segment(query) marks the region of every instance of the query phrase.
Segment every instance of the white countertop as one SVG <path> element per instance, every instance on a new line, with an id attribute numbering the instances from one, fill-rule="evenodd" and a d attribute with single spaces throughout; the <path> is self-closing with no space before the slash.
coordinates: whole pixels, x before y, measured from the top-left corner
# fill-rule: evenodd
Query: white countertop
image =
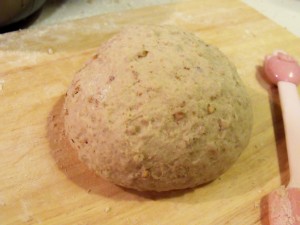
<path id="1" fill-rule="evenodd" d="M 244 0 L 242 1 L 246 3 L 250 6 L 254 8 L 258 11 L 263 14 L 270 19 L 282 26 L 286 28 L 291 32 L 299 37 L 300 37 L 300 0 Z"/>
<path id="2" fill-rule="evenodd" d="M 42 11 L 39 17 L 32 26 L 58 23 L 60 22 L 102 14 L 110 12 L 114 12 L 147 6 L 171 3 L 179 0 L 102 0 L 71 0 L 67 1 L 63 0 L 49 0 Z M 300 0 L 242 0 L 247 4 L 285 28 L 294 34 L 300 37 Z"/>

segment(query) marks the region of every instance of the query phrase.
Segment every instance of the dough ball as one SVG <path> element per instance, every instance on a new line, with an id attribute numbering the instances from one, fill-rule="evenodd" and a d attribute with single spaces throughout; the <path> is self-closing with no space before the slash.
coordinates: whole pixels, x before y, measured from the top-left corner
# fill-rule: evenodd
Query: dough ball
<path id="1" fill-rule="evenodd" d="M 134 26 L 123 30 L 101 46 L 97 54 L 76 74 L 65 99 L 65 129 L 67 137 L 82 161 L 103 178 L 118 185 L 139 190 L 160 191 L 189 188 L 214 180 L 233 164 L 246 146 L 251 133 L 252 115 L 250 100 L 235 68 L 223 54 L 216 48 L 206 44 L 193 34 L 181 31 L 175 28 L 159 26 Z"/>

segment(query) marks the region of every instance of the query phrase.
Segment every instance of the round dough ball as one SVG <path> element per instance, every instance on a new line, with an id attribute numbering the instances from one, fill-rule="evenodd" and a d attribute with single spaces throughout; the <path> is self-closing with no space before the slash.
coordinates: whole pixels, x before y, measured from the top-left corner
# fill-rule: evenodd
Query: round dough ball
<path id="1" fill-rule="evenodd" d="M 250 136 L 252 119 L 252 112 L 249 98 L 235 68 L 217 48 L 207 45 L 192 34 L 169 27 L 155 26 L 135 26 L 123 30 L 101 46 L 97 54 L 76 74 L 65 99 L 65 130 L 70 143 L 78 152 L 79 158 L 100 176 L 118 185 L 139 190 L 167 191 L 168 190 L 190 188 L 214 180 L 233 164 L 247 144 Z"/>

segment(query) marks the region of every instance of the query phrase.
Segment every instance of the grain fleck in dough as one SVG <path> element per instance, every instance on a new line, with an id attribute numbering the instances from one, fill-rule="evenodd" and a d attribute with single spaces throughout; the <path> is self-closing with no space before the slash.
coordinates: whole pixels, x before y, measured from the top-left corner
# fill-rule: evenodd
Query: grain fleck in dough
<path id="1" fill-rule="evenodd" d="M 175 28 L 155 26 L 135 26 L 123 30 L 101 46 L 98 52 L 76 75 L 67 93 L 65 104 L 65 127 L 67 136 L 71 144 L 78 152 L 80 159 L 99 175 L 115 184 L 139 190 L 148 190 L 163 191 L 193 187 L 214 180 L 233 164 L 247 144 L 250 136 L 252 120 L 252 112 L 249 98 L 235 68 L 219 50 L 204 43 L 192 34 L 180 31 Z"/>

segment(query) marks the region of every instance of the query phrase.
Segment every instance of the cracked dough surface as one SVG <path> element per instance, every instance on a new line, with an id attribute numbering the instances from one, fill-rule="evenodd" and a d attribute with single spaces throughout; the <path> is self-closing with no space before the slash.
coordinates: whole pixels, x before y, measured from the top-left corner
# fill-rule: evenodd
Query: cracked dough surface
<path id="1" fill-rule="evenodd" d="M 103 178 L 119 185 L 139 190 L 167 191 L 168 190 L 190 188 L 214 180 L 233 164 L 246 146 L 250 137 L 252 122 L 252 112 L 249 98 L 235 68 L 217 48 L 207 45 L 194 35 L 171 27 L 155 26 L 133 26 L 125 29 L 102 45 L 97 53 L 76 75 L 67 93 L 65 104 L 65 128 L 66 134 L 73 148 L 77 150 L 80 159 Z"/>

